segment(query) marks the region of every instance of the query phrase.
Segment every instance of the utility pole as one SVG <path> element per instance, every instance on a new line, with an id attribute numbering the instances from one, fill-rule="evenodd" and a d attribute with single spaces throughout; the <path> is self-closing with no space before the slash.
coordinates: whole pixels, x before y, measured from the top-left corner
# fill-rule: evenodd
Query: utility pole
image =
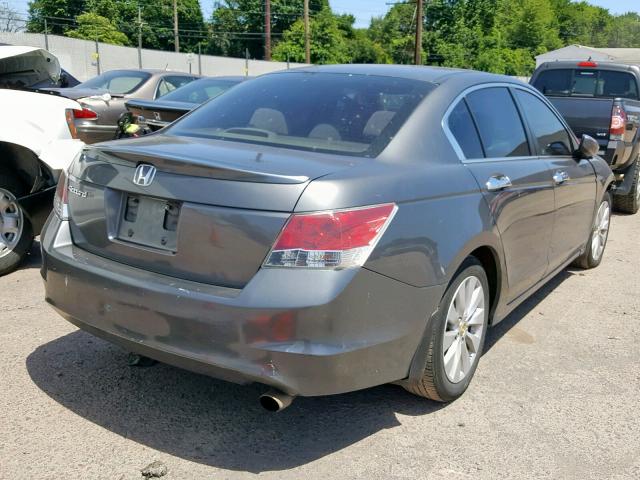
<path id="1" fill-rule="evenodd" d="M 265 50 L 264 52 L 265 60 L 270 61 L 271 59 L 271 8 L 271 4 L 270 0 L 265 0 Z"/>
<path id="2" fill-rule="evenodd" d="M 179 52 L 180 51 L 179 46 L 179 38 L 178 21 L 178 17 L 177 0 L 173 0 L 173 8 L 174 30 L 174 38 L 175 52 Z"/>
<path id="3" fill-rule="evenodd" d="M 142 6 L 138 5 L 138 57 L 139 69 L 142 69 L 142 51 L 141 53 L 142 47 L 142 22 L 141 7 Z"/>
<path id="4" fill-rule="evenodd" d="M 423 10 L 423 0 L 417 0 L 416 21 L 415 49 L 415 65 L 422 65 L 422 34 L 424 17 Z"/>
<path id="5" fill-rule="evenodd" d="M 45 16 L 44 21 L 44 32 L 45 46 L 45 50 L 49 51 L 48 32 L 47 18 Z"/>
<path id="6" fill-rule="evenodd" d="M 309 0 L 304 0 L 304 26 L 305 48 L 305 63 L 309 64 L 311 63 L 310 58 L 310 38 L 309 15 Z"/>

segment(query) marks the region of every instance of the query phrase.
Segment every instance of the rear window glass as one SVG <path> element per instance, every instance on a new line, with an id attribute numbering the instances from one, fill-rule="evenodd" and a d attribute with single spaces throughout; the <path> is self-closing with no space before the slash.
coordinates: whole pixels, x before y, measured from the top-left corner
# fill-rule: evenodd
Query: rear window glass
<path id="1" fill-rule="evenodd" d="M 587 69 L 555 69 L 541 72 L 534 82 L 534 86 L 545 95 L 562 96 L 579 96 L 609 98 L 617 97 L 638 99 L 638 88 L 634 77 L 631 73 L 609 70 Z"/>
<path id="2" fill-rule="evenodd" d="M 468 105 L 477 125 L 484 150 L 487 158 L 496 158 L 520 156 L 529 156 L 530 152 L 523 125 L 513 100 L 508 90 L 502 87 L 494 87 L 479 90 L 469 93 L 466 98 Z"/>
<path id="3" fill-rule="evenodd" d="M 478 134 L 466 104 L 462 99 L 450 113 L 448 121 L 449 128 L 463 152 L 466 159 L 483 158 L 484 156 Z"/>
<path id="4" fill-rule="evenodd" d="M 126 94 L 134 91 L 151 76 L 150 73 L 138 71 L 110 71 L 91 79 L 78 85 L 77 88 L 88 88 L 105 90 L 113 94 Z"/>
<path id="5" fill-rule="evenodd" d="M 241 81 L 227 80 L 201 79 L 190 83 L 166 95 L 163 99 L 178 102 L 201 103 L 222 93 Z"/>
<path id="6" fill-rule="evenodd" d="M 433 84 L 416 80 L 379 76 L 301 72 L 289 72 L 263 76 L 242 84 L 217 97 L 170 127 L 169 134 L 246 142 L 313 151 L 330 152 L 362 156 L 377 156 L 397 133 L 408 117 L 427 94 L 434 88 Z"/>

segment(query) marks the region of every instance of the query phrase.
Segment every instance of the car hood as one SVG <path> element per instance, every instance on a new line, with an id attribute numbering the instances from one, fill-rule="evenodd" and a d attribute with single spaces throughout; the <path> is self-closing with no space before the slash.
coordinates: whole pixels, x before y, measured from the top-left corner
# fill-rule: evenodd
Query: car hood
<path id="1" fill-rule="evenodd" d="M 5 79 L 10 82 L 15 83 L 20 82 L 22 87 L 29 87 L 35 84 L 48 80 L 54 82 L 58 82 L 61 70 L 59 62 L 57 58 L 49 52 L 43 49 L 33 47 L 17 46 L 0 46 L 0 79 Z"/>

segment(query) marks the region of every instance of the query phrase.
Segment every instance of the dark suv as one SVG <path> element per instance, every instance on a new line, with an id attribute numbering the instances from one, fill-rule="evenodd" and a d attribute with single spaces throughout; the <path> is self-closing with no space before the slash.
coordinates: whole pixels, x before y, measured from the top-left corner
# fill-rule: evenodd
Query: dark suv
<path id="1" fill-rule="evenodd" d="M 590 61 L 561 61 L 544 63 L 533 74 L 531 83 L 547 97 L 564 117 L 569 125 L 577 135 L 587 134 L 597 139 L 600 146 L 600 153 L 610 165 L 616 176 L 616 185 L 613 191 L 614 205 L 618 210 L 627 213 L 636 213 L 640 206 L 640 129 L 640 67 L 635 65 L 595 62 Z"/>

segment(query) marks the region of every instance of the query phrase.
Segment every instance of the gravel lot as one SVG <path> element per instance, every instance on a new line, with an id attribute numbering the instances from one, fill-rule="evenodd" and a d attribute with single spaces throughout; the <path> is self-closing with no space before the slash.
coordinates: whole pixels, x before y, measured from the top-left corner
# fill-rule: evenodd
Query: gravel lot
<path id="1" fill-rule="evenodd" d="M 169 469 L 165 479 L 214 479 L 254 477 L 286 479 L 315 478 L 511 478 L 640 479 L 640 294 L 639 216 L 616 216 L 602 266 L 589 272 L 569 270 L 562 273 L 488 335 L 488 346 L 469 391 L 457 402 L 445 406 L 414 397 L 397 386 L 386 386 L 339 396 L 296 400 L 290 408 L 276 415 L 263 411 L 257 401 L 264 386 L 237 386 L 162 365 L 146 368 L 127 367 L 126 353 L 71 326 L 45 305 L 38 267 L 39 255 L 36 247 L 24 268 L 0 280 L 0 479 L 142 479 L 141 469 L 157 460 Z"/>

